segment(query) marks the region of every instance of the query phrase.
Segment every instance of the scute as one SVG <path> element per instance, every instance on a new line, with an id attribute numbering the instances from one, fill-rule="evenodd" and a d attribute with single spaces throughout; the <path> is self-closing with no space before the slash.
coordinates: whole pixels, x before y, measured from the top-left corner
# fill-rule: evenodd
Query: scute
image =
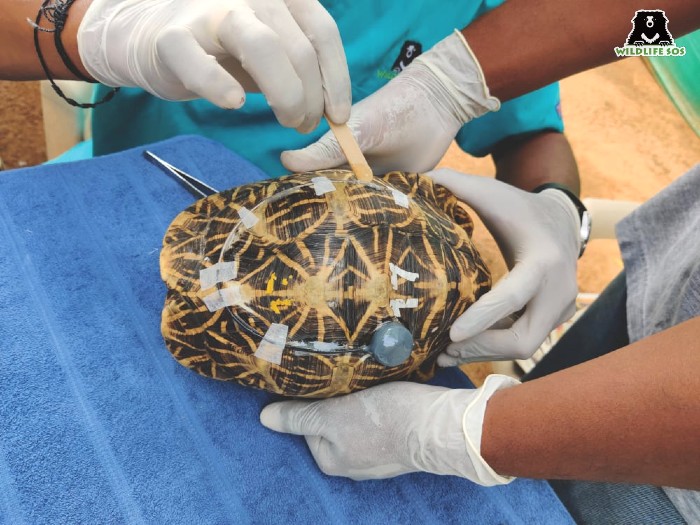
<path id="1" fill-rule="evenodd" d="M 466 209 L 449 191 L 436 185 L 426 176 L 393 172 L 370 183 L 359 182 L 349 170 L 324 170 L 241 186 L 198 201 L 178 215 L 165 234 L 160 271 L 168 289 L 162 320 L 162 330 L 167 346 L 178 361 L 204 375 L 291 396 L 324 397 L 346 393 L 381 382 L 399 379 L 428 379 L 433 373 L 437 354 L 449 343 L 448 330 L 453 321 L 490 287 L 490 275 L 469 237 L 474 226 Z M 368 351 L 376 329 L 388 322 L 401 323 L 414 337 L 414 348 L 408 360 L 394 367 L 383 366 Z M 200 286 L 200 271 L 218 264 L 235 268 L 235 276 L 202 290 Z M 281 342 L 272 337 L 282 329 L 286 338 Z"/>

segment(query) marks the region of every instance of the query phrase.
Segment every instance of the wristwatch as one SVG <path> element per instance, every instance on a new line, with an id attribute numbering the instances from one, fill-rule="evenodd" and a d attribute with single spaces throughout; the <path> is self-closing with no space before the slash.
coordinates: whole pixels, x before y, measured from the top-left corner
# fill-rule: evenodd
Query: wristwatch
<path id="1" fill-rule="evenodd" d="M 577 196 L 565 186 L 561 184 L 551 182 L 543 184 L 532 190 L 533 193 L 539 193 L 547 189 L 556 189 L 561 191 L 572 201 L 578 212 L 580 221 L 580 228 L 579 233 L 580 247 L 579 258 L 583 255 L 591 233 L 591 215 L 585 206 Z"/>

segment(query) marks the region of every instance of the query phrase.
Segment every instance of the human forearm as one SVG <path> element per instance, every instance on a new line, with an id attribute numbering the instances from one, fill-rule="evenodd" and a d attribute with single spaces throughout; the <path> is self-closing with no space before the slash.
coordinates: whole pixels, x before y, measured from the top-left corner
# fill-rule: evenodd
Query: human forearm
<path id="1" fill-rule="evenodd" d="M 578 169 L 569 143 L 564 134 L 552 131 L 534 134 L 526 137 L 518 137 L 505 141 L 496 148 L 493 155 L 497 170 L 496 178 L 526 191 L 530 191 L 544 183 L 553 182 L 565 185 L 578 195 L 580 190 L 580 183 Z"/>
<path id="2" fill-rule="evenodd" d="M 482 456 L 499 474 L 538 478 L 636 482 L 700 489 L 700 457 L 697 452 L 700 441 L 700 342 L 700 316 L 689 321 L 600 358 L 496 394 L 491 398 L 486 411 L 481 448 Z"/>
<path id="3" fill-rule="evenodd" d="M 334 20 L 321 4 L 313 0 L 287 3 L 264 0 L 201 0 L 184 2 L 177 0 L 76 0 L 69 8 L 61 39 L 70 61 L 77 67 L 76 74 L 112 87 L 139 87 L 160 98 L 175 101 L 203 98 L 225 109 L 238 109 L 244 104 L 246 89 L 262 92 L 280 123 L 306 133 L 314 129 L 325 112 L 334 122 L 343 123 L 348 119 L 351 103 L 350 81 L 340 34 Z M 0 62 L 0 78 L 29 80 L 46 76 L 35 54 L 32 28 L 25 19 L 36 19 L 40 0 L 5 0 L 0 15 L 0 43 L 5 51 Z M 48 62 L 48 74 L 55 79 L 72 78 L 56 51 L 52 33 L 39 32 L 41 48 Z M 65 2 L 52 0 L 44 20 L 65 9 Z M 55 25 L 45 20 L 41 23 L 53 29 Z M 56 20 L 58 26 L 64 19 L 59 16 Z"/>
<path id="4" fill-rule="evenodd" d="M 637 0 L 589 0 L 583 4 L 577 0 L 515 0 L 487 13 L 462 31 L 470 46 L 480 63 L 491 94 L 503 101 L 511 99 L 575 73 L 613 61 L 615 57 L 613 48 L 622 44 L 631 28 L 631 20 L 636 10 L 649 8 L 648 3 Z M 696 0 L 668 0 L 661 5 L 669 20 L 669 29 L 675 38 L 700 27 L 700 9 Z"/>
<path id="5" fill-rule="evenodd" d="M 7 80 L 33 80 L 45 78 L 34 45 L 33 27 L 26 20 L 34 21 L 42 2 L 38 0 L 7 0 L 2 2 L 0 20 L 0 43 L 3 51 L 0 55 L 0 78 Z M 77 38 L 77 29 L 91 0 L 76 0 L 69 9 L 66 25 L 61 34 L 61 39 L 71 61 L 86 77 L 90 76 L 83 67 L 78 53 Z M 65 66 L 55 48 L 53 33 L 39 32 L 40 45 L 51 75 L 57 79 L 73 79 L 77 78 Z M 42 27 L 53 29 L 53 24 L 48 24 L 44 18 Z"/>

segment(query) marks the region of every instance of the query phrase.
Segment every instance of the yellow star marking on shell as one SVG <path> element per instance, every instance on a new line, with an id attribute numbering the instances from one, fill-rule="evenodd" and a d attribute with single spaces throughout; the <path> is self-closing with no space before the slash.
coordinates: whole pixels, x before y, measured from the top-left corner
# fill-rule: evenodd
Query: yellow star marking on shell
<path id="1" fill-rule="evenodd" d="M 274 284 L 277 279 L 276 273 L 274 272 L 273 272 L 268 280 L 266 290 L 266 292 L 264 292 L 268 295 L 272 294 L 274 291 Z"/>
<path id="2" fill-rule="evenodd" d="M 281 314 L 280 306 L 281 307 L 288 307 L 292 306 L 292 301 L 288 299 L 280 300 L 282 299 L 278 300 L 275 300 L 271 302 L 270 307 L 275 313 L 280 314 Z"/>

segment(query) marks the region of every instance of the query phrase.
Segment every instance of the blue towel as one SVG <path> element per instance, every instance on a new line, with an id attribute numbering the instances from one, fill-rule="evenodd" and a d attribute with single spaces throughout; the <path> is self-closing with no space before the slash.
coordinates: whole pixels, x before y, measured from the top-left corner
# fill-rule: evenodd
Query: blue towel
<path id="1" fill-rule="evenodd" d="M 160 334 L 160 316 L 165 290 L 159 276 L 159 253 L 162 237 L 171 220 L 195 199 L 175 181 L 145 160 L 141 148 L 87 161 L 0 172 L 0 522 L 5 523 L 414 523 L 572 523 L 570 518 L 545 481 L 519 480 L 509 486 L 487 489 L 458 478 L 416 474 L 383 481 L 357 482 L 325 476 L 318 470 L 302 438 L 270 432 L 258 423 L 259 410 L 273 399 L 270 394 L 201 377 L 177 364 L 165 347 Z M 265 177 L 262 172 L 216 143 L 197 137 L 182 137 L 150 146 L 157 155 L 219 189 Z M 446 370 L 435 381 L 454 387 L 470 386 L 458 370 Z"/>

